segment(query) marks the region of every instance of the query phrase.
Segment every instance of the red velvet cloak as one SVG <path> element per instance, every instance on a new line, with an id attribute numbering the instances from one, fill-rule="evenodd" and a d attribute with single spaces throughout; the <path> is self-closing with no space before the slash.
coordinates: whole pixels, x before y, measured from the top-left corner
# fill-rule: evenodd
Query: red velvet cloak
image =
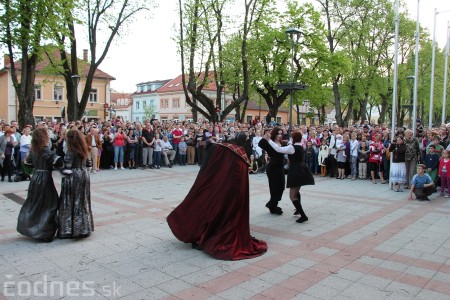
<path id="1" fill-rule="evenodd" d="M 207 253 L 216 258 L 226 260 L 236 260 L 252 258 L 261 255 L 267 251 L 267 244 L 263 241 L 256 240 L 250 235 L 249 222 L 249 193 L 248 160 L 243 148 L 228 144 L 215 144 L 208 162 L 203 166 L 186 198 L 167 218 L 168 223 L 174 235 L 181 241 L 188 243 L 197 243 Z"/>

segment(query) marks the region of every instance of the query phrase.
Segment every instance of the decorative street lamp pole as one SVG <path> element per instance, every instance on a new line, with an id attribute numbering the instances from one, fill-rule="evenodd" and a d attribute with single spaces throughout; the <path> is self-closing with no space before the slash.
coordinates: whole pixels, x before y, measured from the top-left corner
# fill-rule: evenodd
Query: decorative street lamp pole
<path id="1" fill-rule="evenodd" d="M 411 129 L 415 128 L 412 114 L 413 112 L 413 90 L 415 78 L 414 76 L 408 76 L 407 79 L 410 90 L 410 105 L 408 106 L 409 108 L 409 122 L 411 126 Z"/>
<path id="2" fill-rule="evenodd" d="M 73 95 L 72 93 L 73 99 L 73 121 L 77 122 L 76 121 L 77 119 L 77 112 L 76 114 L 78 98 L 77 95 L 77 87 L 80 80 L 80 76 L 76 74 L 71 76 L 72 80 L 73 88 Z"/>
<path id="3" fill-rule="evenodd" d="M 293 64 L 295 52 L 294 51 L 295 42 L 296 44 L 299 40 L 301 34 L 300 30 L 299 30 L 295 28 L 288 28 L 285 32 L 287 36 L 291 41 L 291 49 L 292 53 L 291 58 L 290 79 L 290 91 L 289 112 L 289 123 L 288 136 L 290 136 L 292 131 L 292 120 L 293 100 L 293 95 L 294 91 L 293 86 Z"/>
<path id="4" fill-rule="evenodd" d="M 448 70 L 448 61 L 449 53 L 450 33 L 450 22 L 448 22 L 447 25 L 447 33 L 446 31 L 447 37 L 446 42 L 445 59 L 444 68 L 445 66 L 444 73 L 444 82 L 442 111 L 442 115 L 441 124 L 445 123 L 446 119 L 446 110 L 447 90 Z"/>

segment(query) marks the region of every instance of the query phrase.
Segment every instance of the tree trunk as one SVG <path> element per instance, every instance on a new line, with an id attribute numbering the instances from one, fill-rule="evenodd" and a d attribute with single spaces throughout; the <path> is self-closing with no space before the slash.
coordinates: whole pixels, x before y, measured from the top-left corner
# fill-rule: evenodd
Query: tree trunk
<path id="1" fill-rule="evenodd" d="M 335 114 L 336 122 L 339 126 L 343 126 L 342 112 L 341 109 L 339 88 L 338 83 L 339 79 L 338 77 L 333 80 L 333 91 L 335 108 L 336 116 Z"/>

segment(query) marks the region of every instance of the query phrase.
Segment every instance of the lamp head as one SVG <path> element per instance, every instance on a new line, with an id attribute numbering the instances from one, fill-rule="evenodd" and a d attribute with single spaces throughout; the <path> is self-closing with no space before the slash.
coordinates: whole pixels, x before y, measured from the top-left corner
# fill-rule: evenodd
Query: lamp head
<path id="1" fill-rule="evenodd" d="M 80 76 L 76 74 L 71 76 L 72 80 L 72 82 L 74 85 L 78 85 L 78 84 L 80 80 Z"/>
<path id="2" fill-rule="evenodd" d="M 293 27 L 289 28 L 285 31 L 286 35 L 291 41 L 296 42 L 299 40 L 301 33 L 301 31 L 295 28 L 291 28 Z"/>

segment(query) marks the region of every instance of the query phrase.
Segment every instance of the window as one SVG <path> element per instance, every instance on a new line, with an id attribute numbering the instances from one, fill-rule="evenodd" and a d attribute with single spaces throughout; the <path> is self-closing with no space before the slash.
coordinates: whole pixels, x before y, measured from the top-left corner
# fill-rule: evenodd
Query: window
<path id="1" fill-rule="evenodd" d="M 41 97 L 41 85 L 39 84 L 35 84 L 34 86 L 35 96 L 35 100 L 39 100 L 43 99 Z"/>
<path id="2" fill-rule="evenodd" d="M 169 107 L 169 100 L 167 99 L 161 99 L 160 101 L 160 105 L 161 109 L 168 109 Z"/>
<path id="3" fill-rule="evenodd" d="M 139 110 L 140 108 L 140 104 L 137 100 L 136 102 L 136 110 Z"/>
<path id="4" fill-rule="evenodd" d="M 89 98 L 89 102 L 93 102 L 97 103 L 98 101 L 98 89 L 91 89 Z"/>
<path id="5" fill-rule="evenodd" d="M 278 124 L 281 124 L 282 122 L 282 118 L 281 117 L 277 117 L 276 120 Z"/>
<path id="6" fill-rule="evenodd" d="M 176 99 L 172 99 L 172 108 L 180 108 L 180 99 L 178 98 Z"/>
<path id="7" fill-rule="evenodd" d="M 251 115 L 247 115 L 246 117 L 247 123 L 251 124 L 252 122 L 252 116 Z"/>
<path id="8" fill-rule="evenodd" d="M 53 100 L 58 101 L 62 101 L 63 97 L 63 86 L 58 85 L 54 85 Z"/>

